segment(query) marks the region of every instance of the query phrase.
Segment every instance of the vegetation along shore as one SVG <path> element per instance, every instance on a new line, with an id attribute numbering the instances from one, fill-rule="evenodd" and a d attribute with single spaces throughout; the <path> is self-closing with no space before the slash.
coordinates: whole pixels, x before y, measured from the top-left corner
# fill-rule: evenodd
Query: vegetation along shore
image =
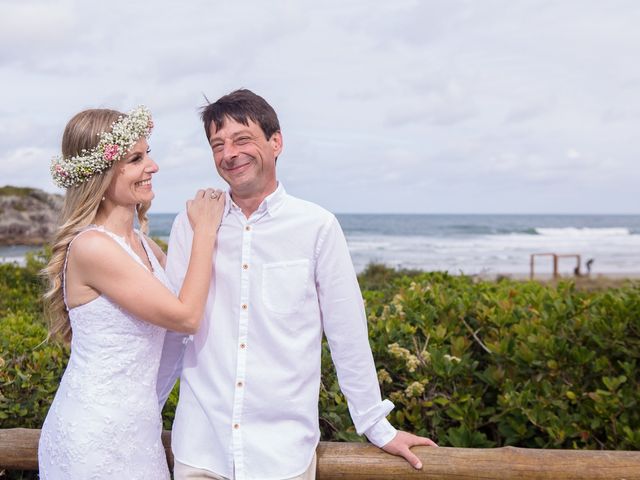
<path id="1" fill-rule="evenodd" d="M 512 280 L 488 281 L 436 272 L 397 271 L 371 264 L 359 277 L 367 308 L 371 343 L 384 395 L 397 404 L 390 416 L 395 426 L 437 439 L 442 446 L 485 447 L 509 445 L 541 448 L 640 449 L 640 373 L 640 283 L 629 281 L 601 288 L 579 288 L 572 280 L 546 284 Z M 47 254 L 29 256 L 26 266 L 0 264 L 0 428 L 40 428 L 67 361 L 68 347 L 48 340 L 39 297 L 43 288 L 39 274 Z M 325 346 L 320 400 L 322 437 L 327 440 L 357 440 Z M 166 428 L 170 427 L 178 393 L 174 391 L 163 413 Z"/>

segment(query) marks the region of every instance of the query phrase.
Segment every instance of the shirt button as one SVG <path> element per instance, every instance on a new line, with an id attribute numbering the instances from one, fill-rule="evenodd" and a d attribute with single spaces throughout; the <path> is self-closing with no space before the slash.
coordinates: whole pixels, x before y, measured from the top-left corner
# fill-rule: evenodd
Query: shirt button
<path id="1" fill-rule="evenodd" d="M 241 308 L 244 310 L 247 310 L 248 306 L 247 304 L 242 304 Z"/>
<path id="2" fill-rule="evenodd" d="M 251 230 L 251 226 L 247 225 L 246 227 L 245 225 L 245 231 L 249 231 Z"/>
<path id="3" fill-rule="evenodd" d="M 240 427 L 240 425 L 236 423 L 237 424 L 234 424 L 233 428 L 235 429 L 239 429 Z"/>
<path id="4" fill-rule="evenodd" d="M 247 270 L 249 268 L 248 264 L 243 264 L 242 266 L 243 270 Z"/>
<path id="5" fill-rule="evenodd" d="M 244 382 L 240 381 L 238 382 L 237 383 L 237 387 L 239 388 L 243 387 L 243 383 Z"/>
<path id="6" fill-rule="evenodd" d="M 241 349 L 245 349 L 246 348 L 246 344 L 245 343 L 241 343 L 240 346 Z"/>

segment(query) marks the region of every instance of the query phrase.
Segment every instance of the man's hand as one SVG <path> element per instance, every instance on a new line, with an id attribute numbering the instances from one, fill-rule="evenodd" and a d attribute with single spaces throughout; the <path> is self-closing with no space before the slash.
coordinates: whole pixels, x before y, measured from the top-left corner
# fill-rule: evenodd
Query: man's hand
<path id="1" fill-rule="evenodd" d="M 416 469 L 422 469 L 422 464 L 418 457 L 410 451 L 410 447 L 422 445 L 427 446 L 437 447 L 438 445 L 430 439 L 402 431 L 398 431 L 395 437 L 389 442 L 382 447 L 385 452 L 402 457 Z"/>

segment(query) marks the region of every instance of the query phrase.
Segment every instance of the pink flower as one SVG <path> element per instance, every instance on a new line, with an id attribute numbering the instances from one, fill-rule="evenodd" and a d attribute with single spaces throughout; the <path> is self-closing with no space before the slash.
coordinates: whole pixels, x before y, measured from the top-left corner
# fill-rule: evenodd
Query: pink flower
<path id="1" fill-rule="evenodd" d="M 67 176 L 67 173 L 65 172 L 60 164 L 56 164 L 55 169 L 57 173 L 63 176 Z"/>
<path id="2" fill-rule="evenodd" d="M 108 161 L 111 161 L 117 156 L 119 149 L 118 145 L 112 144 L 111 145 L 107 145 L 104 150 L 103 158 Z"/>

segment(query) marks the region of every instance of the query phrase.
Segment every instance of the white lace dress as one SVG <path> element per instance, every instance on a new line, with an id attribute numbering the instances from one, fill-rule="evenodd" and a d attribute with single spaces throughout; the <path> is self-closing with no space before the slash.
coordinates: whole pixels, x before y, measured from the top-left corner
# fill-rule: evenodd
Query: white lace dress
<path id="1" fill-rule="evenodd" d="M 73 334 L 70 359 L 42 429 L 38 454 L 41 479 L 89 480 L 94 479 L 138 479 L 161 480 L 170 478 L 161 438 L 162 424 L 156 389 L 156 379 L 166 330 L 136 318 L 102 295 L 89 303 L 70 309 L 69 314 Z M 139 234 L 156 278 L 169 287 L 168 281 L 163 270 L 143 236 Z M 122 238 L 98 226 L 91 226 L 87 230 L 99 230 L 110 236 L 138 262 L 144 266 L 141 260 Z"/>

